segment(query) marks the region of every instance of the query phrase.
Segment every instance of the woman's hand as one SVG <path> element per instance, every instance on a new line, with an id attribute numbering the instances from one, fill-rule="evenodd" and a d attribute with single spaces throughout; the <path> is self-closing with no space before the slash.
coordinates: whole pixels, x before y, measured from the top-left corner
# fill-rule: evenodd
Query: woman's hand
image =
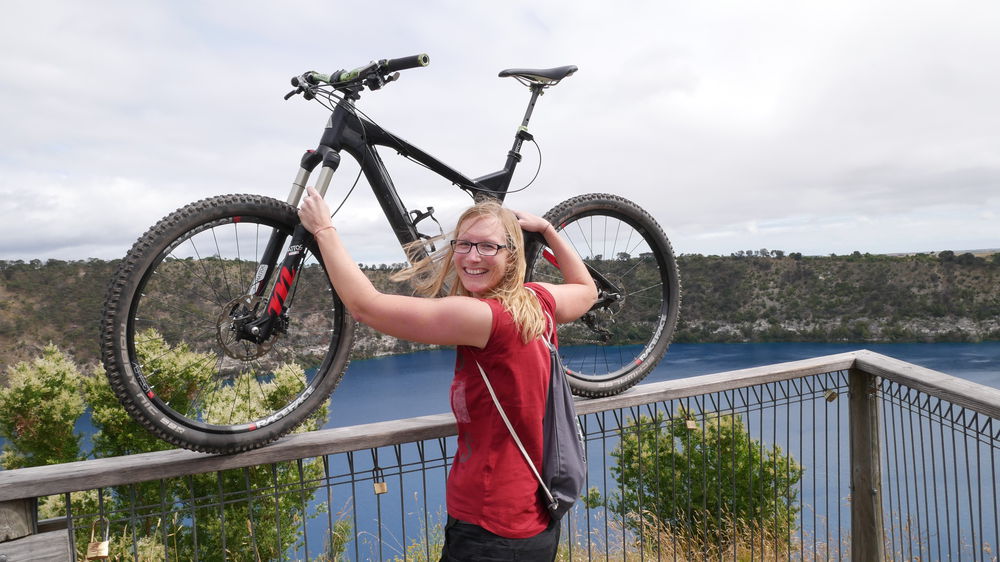
<path id="1" fill-rule="evenodd" d="M 537 216 L 523 211 L 512 210 L 522 230 L 529 232 L 535 232 L 545 234 L 546 230 L 551 227 L 551 224 L 543 218 Z"/>
<path id="2" fill-rule="evenodd" d="M 552 251 L 558 264 L 564 283 L 560 284 L 543 283 L 556 300 L 556 321 L 561 323 L 575 320 L 588 311 L 597 298 L 597 290 L 593 279 L 582 260 L 575 250 L 556 230 L 546 219 L 522 211 L 513 211 L 522 229 L 527 232 L 536 232 L 541 234 Z"/>
<path id="3" fill-rule="evenodd" d="M 307 188 L 307 194 L 302 200 L 298 213 L 303 226 L 311 233 L 315 233 L 321 229 L 332 227 L 331 214 L 329 207 L 323 197 L 319 195 L 315 188 L 311 186 Z"/>

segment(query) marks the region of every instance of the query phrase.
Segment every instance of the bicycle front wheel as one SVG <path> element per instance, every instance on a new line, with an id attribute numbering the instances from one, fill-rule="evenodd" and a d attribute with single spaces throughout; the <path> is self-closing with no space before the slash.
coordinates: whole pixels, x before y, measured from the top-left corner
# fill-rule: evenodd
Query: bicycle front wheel
<path id="1" fill-rule="evenodd" d="M 559 351 L 574 393 L 581 396 L 596 397 L 617 394 L 638 383 L 653 369 L 666 352 L 677 323 L 680 303 L 680 283 L 676 261 L 669 241 L 656 221 L 637 205 L 619 196 L 604 194 L 588 194 L 575 197 L 554 207 L 544 216 L 579 254 L 594 276 L 599 292 L 599 302 L 582 318 L 558 327 Z M 528 261 L 527 281 L 562 283 L 562 277 L 549 250 L 541 245 L 529 245 L 526 256 Z"/>
<path id="2" fill-rule="evenodd" d="M 286 254 L 297 219 L 295 207 L 274 199 L 250 195 L 226 195 L 203 200 L 175 211 L 155 225 L 138 240 L 123 261 L 108 290 L 102 322 L 102 358 L 112 388 L 131 415 L 157 437 L 176 445 L 203 452 L 231 453 L 258 447 L 288 433 L 325 405 L 347 365 L 354 325 L 330 284 L 311 236 L 304 252 L 305 260 L 293 280 L 266 273 L 262 257 L 270 241 L 280 260 Z M 246 337 L 239 327 L 264 312 L 267 297 L 277 281 L 287 288 L 286 308 L 271 336 L 260 343 Z M 264 291 L 253 290 L 266 280 Z"/>

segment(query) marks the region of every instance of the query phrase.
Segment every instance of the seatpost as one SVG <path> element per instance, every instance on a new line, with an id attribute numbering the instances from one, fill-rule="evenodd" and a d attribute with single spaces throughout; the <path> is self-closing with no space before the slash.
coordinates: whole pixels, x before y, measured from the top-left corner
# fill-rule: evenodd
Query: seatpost
<path id="1" fill-rule="evenodd" d="M 529 121 L 538 97 L 542 92 L 545 86 L 538 84 L 530 85 L 531 97 L 521 125 L 516 132 L 513 146 L 509 152 L 503 169 L 476 179 L 476 182 L 484 188 L 476 197 L 485 196 L 495 198 L 502 202 L 504 199 L 516 166 L 521 160 L 520 150 L 524 140 L 532 140 L 532 136 L 527 129 Z"/>
<path id="2" fill-rule="evenodd" d="M 508 158 L 506 168 L 513 170 L 517 163 L 521 161 L 520 152 L 521 146 L 525 140 L 531 140 L 532 136 L 528 132 L 527 128 L 538 97 L 542 94 L 543 86 L 539 84 L 533 84 L 531 87 L 531 97 L 524 116 L 522 123 L 515 136 L 515 140 L 511 150 L 508 154 Z"/>

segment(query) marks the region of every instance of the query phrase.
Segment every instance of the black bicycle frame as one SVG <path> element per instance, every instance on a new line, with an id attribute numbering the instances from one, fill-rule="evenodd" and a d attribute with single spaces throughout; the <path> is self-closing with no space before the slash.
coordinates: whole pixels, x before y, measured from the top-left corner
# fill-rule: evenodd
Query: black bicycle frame
<path id="1" fill-rule="evenodd" d="M 415 225 L 431 213 L 414 212 L 416 218 L 412 218 L 402 202 L 376 147 L 384 146 L 419 163 L 474 196 L 479 194 L 504 200 L 517 164 L 521 159 L 520 150 L 524 141 L 532 139 L 527 127 L 542 86 L 532 85 L 530 100 L 503 169 L 474 179 L 469 178 L 428 153 L 355 112 L 350 97 L 345 97 L 334 108 L 317 148 L 304 153 L 287 202 L 297 207 L 310 177 L 317 166 L 321 167 L 314 187 L 324 197 L 341 160 L 341 152 L 347 152 L 357 161 L 395 235 L 403 247 L 422 238 Z M 289 248 L 281 265 L 277 281 L 268 300 L 266 311 L 256 320 L 247 324 L 240 336 L 260 344 L 267 340 L 275 328 L 283 324 L 287 296 L 302 263 L 308 233 L 300 223 L 295 228 Z M 263 295 L 287 235 L 275 231 L 265 249 L 251 293 L 255 298 Z M 618 289 L 596 271 L 588 267 L 599 287 L 602 295 L 595 307 L 608 304 L 618 298 Z M 426 256 L 426 250 L 417 247 L 414 254 L 406 256 L 412 261 Z M 549 254 L 546 259 L 555 262 Z"/>
<path id="2" fill-rule="evenodd" d="M 289 197 L 289 204 L 297 204 L 309 176 L 316 165 L 322 163 L 322 168 L 316 183 L 316 190 L 324 196 L 340 160 L 340 151 L 346 151 L 358 162 L 398 240 L 403 246 L 420 238 L 414 222 L 401 201 L 390 177 L 376 149 L 377 146 L 384 146 L 423 165 L 460 188 L 474 194 L 480 193 L 503 201 L 517 163 L 521 160 L 520 149 L 523 141 L 530 138 L 527 127 L 541 88 L 532 88 L 531 99 L 503 169 L 475 179 L 469 178 L 428 153 L 371 121 L 357 115 L 347 99 L 337 105 L 329 119 L 317 149 L 309 152 L 302 158 L 302 167 Z"/>
<path id="3" fill-rule="evenodd" d="M 469 178 L 426 152 L 369 120 L 356 114 L 352 102 L 357 96 L 346 96 L 337 103 L 329 119 L 317 148 L 304 153 L 287 202 L 297 207 L 310 177 L 317 166 L 322 166 L 314 187 L 324 198 L 341 159 L 340 152 L 347 152 L 357 161 L 396 237 L 403 247 L 420 239 L 416 224 L 431 214 L 414 211 L 415 218 L 410 217 L 376 148 L 382 145 L 423 165 L 467 192 L 486 195 L 503 201 L 517 164 L 521 160 L 520 151 L 523 141 L 531 138 L 527 126 L 542 87 L 532 85 L 530 101 L 503 169 L 475 179 Z M 301 224 L 295 227 L 289 248 L 279 270 L 279 275 L 264 312 L 258 319 L 246 324 L 239 335 L 259 344 L 267 340 L 280 324 L 286 309 L 284 304 L 302 263 L 309 234 Z M 255 280 L 248 292 L 255 297 L 262 297 L 276 264 L 287 235 L 275 231 L 265 248 Z M 416 254 L 408 256 L 410 260 L 424 258 L 425 251 L 417 247 Z"/>

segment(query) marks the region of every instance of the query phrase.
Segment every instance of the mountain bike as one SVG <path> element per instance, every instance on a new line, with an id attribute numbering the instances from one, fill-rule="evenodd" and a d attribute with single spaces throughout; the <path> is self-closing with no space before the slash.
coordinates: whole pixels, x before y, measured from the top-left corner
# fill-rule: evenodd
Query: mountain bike
<path id="1" fill-rule="evenodd" d="M 294 78 L 286 100 L 295 95 L 320 102 L 330 111 L 317 148 L 304 152 L 286 201 L 253 194 L 218 195 L 189 204 L 166 216 L 142 235 L 128 252 L 108 287 L 101 326 L 102 360 L 112 388 L 129 413 L 156 436 L 170 443 L 203 452 L 236 452 L 258 447 L 280 437 L 323 408 L 347 368 L 355 324 L 328 280 L 314 239 L 300 224 L 295 211 L 313 172 L 319 168 L 314 185 L 324 197 L 345 152 L 356 161 L 368 182 L 391 228 L 412 262 L 430 254 L 445 236 L 438 223 L 436 233 L 421 232 L 435 223 L 433 207 L 407 211 L 377 150 L 390 149 L 444 178 L 473 197 L 505 198 L 524 143 L 535 141 L 527 126 L 540 94 L 576 72 L 577 66 L 502 70 L 499 77 L 513 77 L 530 89 L 530 100 L 502 170 L 471 179 L 381 126 L 357 108 L 363 92 L 377 92 L 398 79 L 401 71 L 429 65 L 429 57 L 421 55 L 375 62 L 330 74 L 309 71 Z M 679 276 L 671 245 L 656 221 L 636 204 L 613 194 L 586 194 L 561 202 L 544 215 L 580 253 L 599 288 L 599 299 L 580 320 L 559 327 L 560 352 L 575 394 L 592 397 L 619 393 L 642 380 L 666 352 L 677 321 L 680 297 Z M 539 235 L 526 238 L 527 280 L 561 282 L 557 263 Z"/>

